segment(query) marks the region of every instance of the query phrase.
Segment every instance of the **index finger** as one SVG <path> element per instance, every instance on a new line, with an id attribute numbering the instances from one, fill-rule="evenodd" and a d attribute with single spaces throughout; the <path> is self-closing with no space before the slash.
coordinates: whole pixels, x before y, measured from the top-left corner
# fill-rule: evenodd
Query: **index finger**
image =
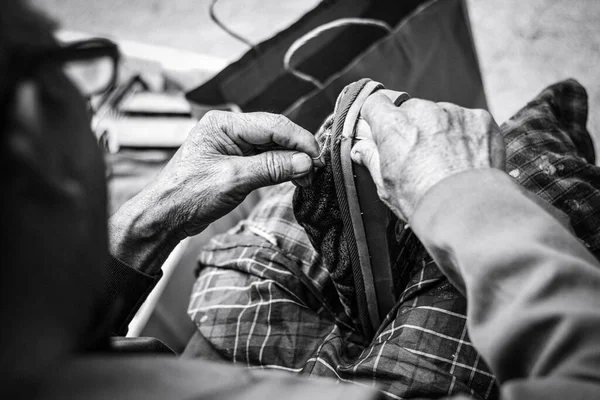
<path id="1" fill-rule="evenodd" d="M 380 140 L 380 136 L 385 132 L 391 129 L 397 129 L 402 123 L 406 119 L 403 111 L 382 91 L 378 91 L 369 96 L 364 103 L 361 110 L 361 115 L 370 127 L 372 132 L 372 136 L 376 143 Z"/>
<path id="2" fill-rule="evenodd" d="M 255 113 L 235 114 L 231 114 L 231 120 L 228 126 L 225 130 L 235 141 L 237 139 L 254 146 L 261 145 L 275 144 L 289 150 L 294 150 L 303 152 L 314 158 L 319 156 L 320 148 L 313 134 L 294 123 L 283 115 L 260 112 Z"/>

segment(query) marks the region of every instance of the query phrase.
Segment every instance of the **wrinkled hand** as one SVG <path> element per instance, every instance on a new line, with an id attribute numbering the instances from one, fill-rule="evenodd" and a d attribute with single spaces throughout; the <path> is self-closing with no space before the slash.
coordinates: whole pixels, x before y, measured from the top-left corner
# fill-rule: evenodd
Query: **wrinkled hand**
<path id="1" fill-rule="evenodd" d="M 504 169 L 505 157 L 505 147 L 499 128 L 489 113 L 483 110 L 466 109 L 449 103 L 437 103 L 416 99 L 407 100 L 401 107 L 397 107 L 383 94 L 377 92 L 368 98 L 360 113 L 372 134 L 372 139 L 361 140 L 353 147 L 351 155 L 353 161 L 368 168 L 377 187 L 379 196 L 402 220 L 409 221 L 423 197 L 437 183 L 454 174 L 476 168 L 495 168 Z"/>
<path id="2" fill-rule="evenodd" d="M 313 135 L 280 115 L 264 113 L 237 114 L 225 112 L 210 112 L 192 129 L 186 141 L 154 181 L 135 197 L 120 208 L 110 221 L 111 254 L 133 267 L 148 273 L 156 273 L 164 260 L 179 241 L 200 232 L 212 222 L 234 209 L 254 189 L 303 177 L 300 181 L 309 182 L 314 166 L 322 166 L 321 162 L 313 163 L 313 158 L 319 157 L 319 146 Z"/>
<path id="3" fill-rule="evenodd" d="M 319 147 L 312 134 L 296 125 L 281 115 L 262 113 L 237 114 L 217 111 L 208 113 L 191 131 L 187 140 L 160 174 L 154 185 L 160 191 L 168 190 L 170 199 L 177 204 L 177 210 L 173 223 L 182 229 L 188 237 L 193 235 L 218 218 L 226 214 L 240 204 L 250 192 L 261 187 L 280 183 L 305 176 L 313 170 L 313 158 L 319 155 Z"/>

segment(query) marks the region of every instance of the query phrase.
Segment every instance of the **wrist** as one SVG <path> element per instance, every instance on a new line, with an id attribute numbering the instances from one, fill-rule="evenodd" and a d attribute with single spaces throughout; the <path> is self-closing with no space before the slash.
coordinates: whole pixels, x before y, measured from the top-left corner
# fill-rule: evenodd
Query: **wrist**
<path id="1" fill-rule="evenodd" d="M 111 255 L 135 269 L 150 275 L 158 274 L 163 263 L 175 247 L 186 236 L 176 230 L 174 203 L 169 200 L 168 191 L 159 192 L 152 187 L 148 187 L 124 204 L 109 220 L 109 243 Z"/>

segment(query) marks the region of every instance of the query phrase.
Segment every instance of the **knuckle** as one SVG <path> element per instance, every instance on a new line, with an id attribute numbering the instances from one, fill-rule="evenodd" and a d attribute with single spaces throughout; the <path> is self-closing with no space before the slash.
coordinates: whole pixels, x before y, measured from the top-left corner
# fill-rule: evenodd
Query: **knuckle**
<path id="1" fill-rule="evenodd" d="M 461 109 L 461 107 L 460 107 L 455 104 L 447 102 L 440 102 L 436 103 L 437 106 L 445 109 L 448 111 L 456 111 L 457 109 Z"/>
<path id="2" fill-rule="evenodd" d="M 201 135 L 203 131 L 206 127 L 206 121 L 202 120 L 198 122 L 194 125 L 194 126 L 190 131 L 189 137 L 193 139 L 199 135 Z"/>
<path id="3" fill-rule="evenodd" d="M 391 133 L 396 132 L 406 123 L 406 119 L 403 112 L 399 111 L 390 112 L 382 115 L 380 121 L 379 128 L 382 134 L 387 135 Z"/>
<path id="4" fill-rule="evenodd" d="M 444 114 L 456 116 L 461 116 L 459 115 L 465 114 L 464 113 L 466 109 L 453 103 L 445 102 L 437 102 L 439 103 L 435 103 L 435 108 L 439 115 Z"/>
<path id="5" fill-rule="evenodd" d="M 274 132 L 278 132 L 286 129 L 291 125 L 291 121 L 284 116 L 280 114 L 265 113 L 262 114 L 264 119 L 265 125 L 270 127 Z"/>
<path id="6" fill-rule="evenodd" d="M 431 101 L 417 98 L 411 98 L 401 105 L 401 109 L 405 109 L 422 112 L 436 108 L 437 104 Z"/>
<path id="7" fill-rule="evenodd" d="M 418 107 L 422 106 L 423 100 L 416 98 L 410 98 L 401 105 L 402 108 L 411 108 Z"/>
<path id="8" fill-rule="evenodd" d="M 438 125 L 438 126 L 446 128 L 450 125 L 452 121 L 459 120 L 461 117 L 460 112 L 454 109 L 450 109 L 439 107 L 434 114 L 435 119 Z"/>
<path id="9" fill-rule="evenodd" d="M 210 123 L 217 123 L 217 122 L 222 120 L 223 116 L 226 112 L 219 110 L 210 110 L 203 116 L 202 120 L 203 120 Z"/>
<path id="10" fill-rule="evenodd" d="M 272 127 L 275 134 L 277 134 L 278 140 L 282 146 L 286 146 L 290 144 L 291 138 L 288 134 L 292 126 L 292 122 L 286 117 L 282 115 L 278 114 L 274 114 L 272 120 Z"/>
<path id="11" fill-rule="evenodd" d="M 266 152 L 264 157 L 266 169 L 270 178 L 274 182 L 278 182 L 284 179 L 284 177 L 291 175 L 291 173 L 288 169 L 290 163 L 286 163 L 283 156 L 280 154 L 272 152 Z"/>
<path id="12" fill-rule="evenodd" d="M 379 103 L 374 101 L 369 104 L 365 114 L 368 114 L 369 124 L 371 129 L 377 131 L 387 130 L 394 126 L 403 113 L 401 110 L 384 102 Z"/>
<path id="13" fill-rule="evenodd" d="M 226 132 L 230 132 L 232 128 L 232 121 L 235 114 L 227 111 L 217 110 L 211 110 L 205 114 L 202 120 L 206 122 L 211 128 L 222 130 Z"/>
<path id="14" fill-rule="evenodd" d="M 274 127 L 286 127 L 290 125 L 291 121 L 286 117 L 280 114 L 272 114 L 273 116 L 273 123 Z"/>

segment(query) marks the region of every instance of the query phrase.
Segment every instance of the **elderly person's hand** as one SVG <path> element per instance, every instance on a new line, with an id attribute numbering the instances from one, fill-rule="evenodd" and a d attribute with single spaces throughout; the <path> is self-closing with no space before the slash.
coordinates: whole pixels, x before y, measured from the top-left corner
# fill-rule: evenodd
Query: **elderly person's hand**
<path id="1" fill-rule="evenodd" d="M 499 128 L 489 113 L 483 110 L 466 109 L 449 103 L 437 103 L 416 99 L 407 100 L 401 107 L 396 107 L 385 94 L 377 92 L 368 98 L 361 111 L 361 115 L 370 128 L 373 138 L 362 140 L 353 147 L 351 155 L 353 161 L 368 168 L 378 189 L 378 195 L 398 217 L 406 221 L 410 220 L 416 208 L 429 189 L 447 177 L 470 169 L 483 168 L 495 168 L 504 169 L 505 157 L 505 147 Z"/>
<path id="2" fill-rule="evenodd" d="M 181 239 L 199 233 L 212 222 L 234 209 L 254 189 L 303 177 L 311 173 L 314 167 L 313 158 L 319 157 L 319 147 L 313 135 L 280 115 L 265 113 L 236 114 L 225 112 L 209 112 L 191 131 L 186 141 L 159 175 L 156 180 L 126 204 L 110 220 L 111 254 L 134 267 L 149 273 L 157 272 L 165 258 Z"/>

